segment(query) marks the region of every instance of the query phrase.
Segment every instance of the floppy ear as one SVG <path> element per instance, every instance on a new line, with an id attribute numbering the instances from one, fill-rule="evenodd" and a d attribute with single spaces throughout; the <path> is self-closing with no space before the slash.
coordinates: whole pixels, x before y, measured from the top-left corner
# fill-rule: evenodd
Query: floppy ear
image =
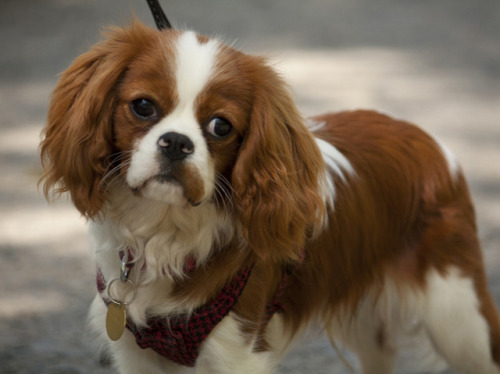
<path id="1" fill-rule="evenodd" d="M 249 127 L 245 135 L 232 176 L 235 203 L 243 229 L 243 233 L 253 250 L 262 258 L 270 258 L 277 261 L 296 260 L 301 256 L 305 242 L 314 225 L 323 219 L 325 212 L 325 204 L 320 193 L 321 178 L 324 178 L 324 163 L 313 136 L 306 127 L 285 85 L 271 68 L 264 66 L 255 81 L 256 92 Z"/>
<path id="2" fill-rule="evenodd" d="M 74 205 L 85 216 L 92 218 L 98 214 L 105 200 L 101 181 L 111 161 L 113 138 L 112 122 L 115 105 L 115 88 L 124 71 L 136 53 L 142 34 L 151 32 L 145 27 L 136 22 L 128 29 L 117 29 L 110 31 L 106 40 L 94 46 L 87 52 L 77 58 L 74 62 L 62 75 L 52 95 L 46 126 L 43 132 L 44 138 L 41 144 L 41 154 L 44 171 L 44 193 L 48 199 L 52 190 L 56 195 L 69 190 Z"/>

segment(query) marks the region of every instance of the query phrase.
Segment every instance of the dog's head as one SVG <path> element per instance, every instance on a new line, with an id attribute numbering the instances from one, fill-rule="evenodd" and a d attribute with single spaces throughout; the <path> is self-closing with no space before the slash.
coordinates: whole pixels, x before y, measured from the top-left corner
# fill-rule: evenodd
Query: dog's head
<path id="1" fill-rule="evenodd" d="M 63 74 L 52 96 L 41 151 L 45 170 L 44 193 L 69 191 L 74 204 L 83 215 L 90 218 L 100 216 L 114 184 L 122 184 L 142 198 L 193 209 L 202 204 L 216 204 L 219 209 L 227 209 L 241 225 L 245 238 L 261 256 L 283 257 L 296 255 L 311 228 L 324 214 L 324 202 L 320 192 L 323 162 L 313 137 L 307 129 L 284 83 L 263 58 L 244 54 L 218 41 L 191 32 L 168 29 L 159 32 L 134 21 L 129 28 L 111 30 L 104 40 L 79 57 Z"/>

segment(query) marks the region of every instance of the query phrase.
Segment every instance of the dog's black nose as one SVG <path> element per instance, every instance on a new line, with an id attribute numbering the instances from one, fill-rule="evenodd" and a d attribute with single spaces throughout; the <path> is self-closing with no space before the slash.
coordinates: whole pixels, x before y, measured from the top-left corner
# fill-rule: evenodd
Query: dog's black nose
<path id="1" fill-rule="evenodd" d="M 171 162 L 184 159 L 188 155 L 194 152 L 194 145 L 192 141 L 185 135 L 174 132 L 168 132 L 160 137 L 157 144 L 164 155 L 169 158 Z"/>

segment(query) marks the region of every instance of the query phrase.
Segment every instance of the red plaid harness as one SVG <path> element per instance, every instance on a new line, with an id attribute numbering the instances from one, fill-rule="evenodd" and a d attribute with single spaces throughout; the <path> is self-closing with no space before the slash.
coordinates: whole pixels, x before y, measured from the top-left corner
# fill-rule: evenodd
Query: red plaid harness
<path id="1" fill-rule="evenodd" d="M 199 347 L 209 334 L 224 317 L 233 309 L 245 287 L 252 271 L 253 264 L 240 270 L 212 301 L 195 309 L 192 314 L 185 314 L 177 315 L 167 318 L 149 317 L 147 321 L 147 327 L 143 328 L 137 327 L 131 320 L 127 319 L 126 327 L 135 336 L 136 342 L 142 349 L 150 348 L 166 358 L 180 365 L 191 367 L 195 365 L 199 352 Z M 281 312 L 285 309 L 281 302 L 282 297 L 286 288 L 288 277 L 292 271 L 285 271 L 283 278 L 273 299 L 266 307 L 267 321 L 277 312 Z M 106 290 L 107 284 L 102 273 L 98 268 L 97 275 L 97 288 L 101 294 Z M 104 302 L 109 305 L 110 301 L 103 297 Z M 188 270 L 194 270 L 190 265 Z"/>

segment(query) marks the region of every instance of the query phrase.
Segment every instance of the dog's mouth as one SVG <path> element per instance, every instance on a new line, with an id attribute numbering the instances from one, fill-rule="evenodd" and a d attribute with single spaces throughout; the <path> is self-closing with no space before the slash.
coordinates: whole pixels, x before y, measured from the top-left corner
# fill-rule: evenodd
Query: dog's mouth
<path id="1" fill-rule="evenodd" d="M 167 203 L 173 205 L 183 205 L 188 204 L 195 207 L 201 204 L 204 198 L 205 187 L 201 178 L 197 178 L 198 173 L 192 170 L 180 172 L 171 172 L 161 172 L 146 179 L 138 186 L 130 187 L 132 191 L 135 195 Z"/>
<path id="2" fill-rule="evenodd" d="M 159 183 L 167 183 L 180 184 L 175 177 L 172 176 L 171 173 L 160 173 L 152 177 L 151 178 L 151 179 L 156 181 Z"/>

